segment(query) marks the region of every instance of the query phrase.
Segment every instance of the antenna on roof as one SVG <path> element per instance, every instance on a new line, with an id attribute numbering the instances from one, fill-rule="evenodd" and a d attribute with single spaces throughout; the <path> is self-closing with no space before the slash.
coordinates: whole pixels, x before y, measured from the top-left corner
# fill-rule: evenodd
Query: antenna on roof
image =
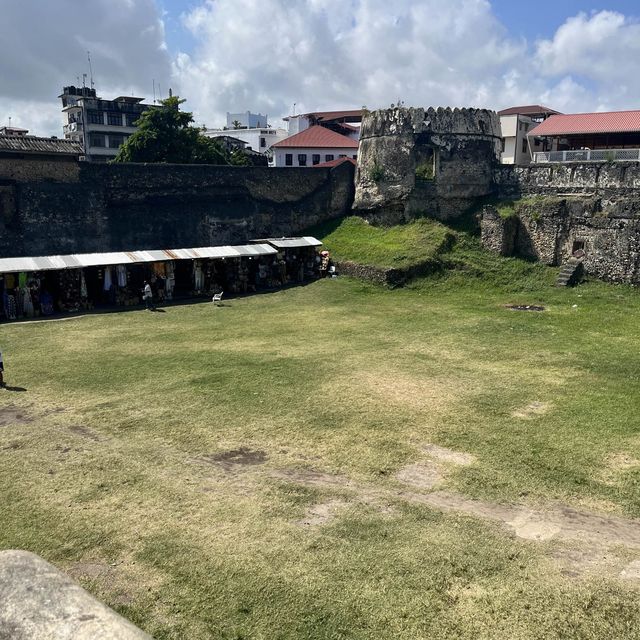
<path id="1" fill-rule="evenodd" d="M 94 84 L 92 68 L 92 64 L 90 55 L 90 51 L 87 51 L 88 63 L 89 63 L 90 79 L 90 86 L 92 90 L 94 88 Z"/>
<path id="2" fill-rule="evenodd" d="M 291 114 L 295 116 L 296 106 L 297 103 L 294 102 L 293 105 L 293 114 Z"/>
<path id="3" fill-rule="evenodd" d="M 8 124 L 9 128 L 11 128 L 12 118 L 10 115 L 8 118 Z"/>
<path id="4" fill-rule="evenodd" d="M 82 75 L 82 85 L 83 89 L 84 89 L 86 85 L 86 81 L 87 75 L 88 74 L 84 73 Z"/>
<path id="5" fill-rule="evenodd" d="M 152 79 L 153 85 L 153 103 L 155 106 L 156 102 L 156 98 L 155 83 L 155 79 Z"/>

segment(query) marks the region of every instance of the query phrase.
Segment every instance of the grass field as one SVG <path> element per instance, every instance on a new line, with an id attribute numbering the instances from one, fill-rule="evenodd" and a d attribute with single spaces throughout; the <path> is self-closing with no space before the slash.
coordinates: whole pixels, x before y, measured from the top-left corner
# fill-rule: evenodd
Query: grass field
<path id="1" fill-rule="evenodd" d="M 217 309 L 208 304 L 168 307 L 165 313 L 132 312 L 0 327 L 8 384 L 27 390 L 0 394 L 1 548 L 24 548 L 42 555 L 156 638 L 224 639 L 640 638 L 640 365 L 640 295 L 629 287 L 592 282 L 573 289 L 553 289 L 554 271 L 536 265 L 486 256 L 463 238 L 449 256 L 457 270 L 392 291 L 341 278 L 274 293 L 230 300 Z M 543 304 L 542 313 L 507 310 L 505 304 Z"/>
<path id="2" fill-rule="evenodd" d="M 309 231 L 323 240 L 324 245 L 331 253 L 332 258 L 337 261 L 347 260 L 362 264 L 385 268 L 405 268 L 435 257 L 447 243 L 447 239 L 451 237 L 451 231 L 444 225 L 430 219 L 419 219 L 407 224 L 384 228 L 371 225 L 358 216 L 353 216 L 338 220 L 333 220 Z"/>

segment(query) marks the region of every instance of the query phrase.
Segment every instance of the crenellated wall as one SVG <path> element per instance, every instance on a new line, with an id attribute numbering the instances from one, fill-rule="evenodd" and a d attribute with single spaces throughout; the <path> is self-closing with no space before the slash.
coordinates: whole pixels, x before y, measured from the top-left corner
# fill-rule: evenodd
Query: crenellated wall
<path id="1" fill-rule="evenodd" d="M 358 213 L 375 222 L 389 223 L 405 221 L 423 215 L 444 219 L 455 218 L 475 204 L 478 198 L 495 192 L 495 172 L 499 159 L 501 136 L 499 119 L 495 112 L 481 109 L 407 108 L 403 107 L 376 111 L 365 114 L 362 124 L 356 176 L 356 189 L 354 207 Z"/>
<path id="2" fill-rule="evenodd" d="M 350 211 L 353 199 L 353 164 L 343 163 L 334 168 L 287 168 L 210 166 L 206 165 L 57 163 L 17 160 L 0 163 L 0 257 L 236 244 L 258 237 L 294 235 L 308 227 Z"/>

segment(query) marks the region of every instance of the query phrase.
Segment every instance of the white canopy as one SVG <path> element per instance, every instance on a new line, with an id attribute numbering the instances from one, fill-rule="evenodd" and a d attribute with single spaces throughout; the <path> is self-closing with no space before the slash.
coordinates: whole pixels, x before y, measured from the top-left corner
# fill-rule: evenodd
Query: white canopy
<path id="1" fill-rule="evenodd" d="M 0 258 L 0 273 L 19 272 L 27 272 L 77 268 L 95 266 L 102 266 L 151 262 L 170 261 L 184 259 L 213 258 L 226 258 L 250 256 L 272 255 L 278 253 L 274 247 L 266 243 L 248 245 L 207 247 L 138 251 L 96 253 L 31 257 Z"/>

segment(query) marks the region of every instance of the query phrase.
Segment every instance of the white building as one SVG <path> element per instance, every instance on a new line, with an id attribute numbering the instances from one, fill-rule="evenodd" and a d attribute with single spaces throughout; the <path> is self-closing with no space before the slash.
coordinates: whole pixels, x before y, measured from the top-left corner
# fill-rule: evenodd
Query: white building
<path id="1" fill-rule="evenodd" d="M 267 128 L 268 116 L 260 114 L 254 114 L 249 111 L 241 113 L 231 113 L 227 112 L 226 117 L 226 129 L 234 129 L 239 128 L 250 129 Z"/>
<path id="2" fill-rule="evenodd" d="M 115 158 L 119 148 L 136 129 L 135 123 L 143 112 L 153 105 L 142 104 L 143 98 L 121 96 L 111 100 L 103 100 L 96 96 L 96 89 L 70 86 L 65 88 L 60 96 L 63 106 L 63 129 L 65 139 L 80 142 L 84 149 L 85 159 L 95 161 L 105 161 Z"/>
<path id="3" fill-rule="evenodd" d="M 288 135 L 286 130 L 279 128 L 241 128 L 239 129 L 206 129 L 203 134 L 211 138 L 231 136 L 241 140 L 246 143 L 247 147 L 256 152 L 265 153 L 276 143 L 285 139 Z"/>
<path id="4" fill-rule="evenodd" d="M 560 113 L 549 108 L 539 105 L 528 105 L 508 108 L 498 112 L 501 124 L 503 145 L 502 144 L 501 162 L 505 164 L 527 165 L 531 162 L 532 154 L 537 151 L 542 151 L 543 142 L 535 137 L 527 139 L 527 134 L 541 122 L 551 115 Z"/>
<path id="5" fill-rule="evenodd" d="M 312 166 L 342 158 L 357 159 L 358 141 L 338 133 L 324 126 L 314 125 L 273 145 L 273 167 L 293 167 Z"/>

